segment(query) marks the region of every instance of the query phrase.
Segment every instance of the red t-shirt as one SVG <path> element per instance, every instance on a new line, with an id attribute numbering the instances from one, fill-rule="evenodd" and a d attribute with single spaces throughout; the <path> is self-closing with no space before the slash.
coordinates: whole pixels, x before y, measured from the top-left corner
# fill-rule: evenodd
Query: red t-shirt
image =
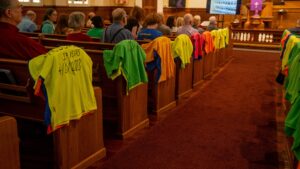
<path id="1" fill-rule="evenodd" d="M 29 60 L 32 58 L 46 53 L 47 51 L 44 46 L 43 46 L 37 42 L 30 38 L 20 33 L 17 27 L 13 25 L 8 23 L 0 22 L 0 31 L 1 35 L 0 44 L 0 57 L 3 58 L 9 58 L 20 59 Z"/>
<path id="2" fill-rule="evenodd" d="M 85 41 L 92 42 L 93 40 L 87 35 L 80 32 L 81 33 L 72 33 L 68 34 L 66 38 L 67 40 L 78 41 Z"/>

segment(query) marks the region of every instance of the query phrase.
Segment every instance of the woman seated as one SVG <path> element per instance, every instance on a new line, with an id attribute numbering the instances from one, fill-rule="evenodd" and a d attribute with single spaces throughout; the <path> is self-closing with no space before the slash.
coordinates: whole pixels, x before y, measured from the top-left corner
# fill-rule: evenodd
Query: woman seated
<path id="1" fill-rule="evenodd" d="M 57 25 L 56 25 L 54 33 L 56 34 L 65 35 L 73 30 L 69 28 L 68 25 L 68 15 L 60 15 Z"/>
<path id="2" fill-rule="evenodd" d="M 152 40 L 160 36 L 162 36 L 162 32 L 161 32 L 157 30 L 159 22 L 159 17 L 157 13 L 153 13 L 146 16 L 143 26 L 142 30 L 138 33 L 138 40 Z"/>
<path id="3" fill-rule="evenodd" d="M 87 33 L 87 35 L 93 38 L 96 38 L 101 39 L 103 35 L 104 28 L 103 19 L 99 16 L 93 16 L 95 17 L 91 18 L 92 23 L 91 27 L 92 27 Z"/>
<path id="4" fill-rule="evenodd" d="M 85 14 L 81 12 L 72 12 L 69 16 L 69 18 L 68 23 L 69 27 L 73 29 L 73 31 L 67 35 L 66 39 L 68 40 L 77 41 L 92 41 L 92 39 L 87 35 L 82 33 L 81 31 L 85 24 Z"/>
<path id="5" fill-rule="evenodd" d="M 43 22 L 41 28 L 41 32 L 47 34 L 53 34 L 55 29 L 54 21 L 55 23 L 57 19 L 57 11 L 55 9 L 51 8 L 50 8 L 48 9 L 47 9 L 45 14 L 43 18 Z"/>

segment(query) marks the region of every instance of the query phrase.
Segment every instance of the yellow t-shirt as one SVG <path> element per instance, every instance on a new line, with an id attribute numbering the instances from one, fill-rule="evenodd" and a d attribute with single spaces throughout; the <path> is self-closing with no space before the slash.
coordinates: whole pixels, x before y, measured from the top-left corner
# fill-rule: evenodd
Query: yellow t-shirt
<path id="1" fill-rule="evenodd" d="M 29 71 L 35 81 L 37 81 L 39 77 L 44 79 L 44 84 L 47 92 L 48 102 L 51 112 L 51 126 L 54 131 L 59 125 L 68 124 L 70 120 L 79 119 L 84 114 L 92 110 L 97 109 L 96 101 L 92 84 L 92 62 L 89 56 L 80 48 L 73 46 L 61 46 L 50 51 L 46 54 L 41 55 L 29 61 Z"/>
<path id="2" fill-rule="evenodd" d="M 288 64 L 289 56 L 292 49 L 296 43 L 300 42 L 300 39 L 295 36 L 292 35 L 289 39 L 286 45 L 286 48 L 283 55 L 282 62 L 282 66 L 281 70 L 284 70 L 286 65 Z"/>
<path id="3" fill-rule="evenodd" d="M 185 34 L 180 34 L 182 35 L 177 36 L 174 42 L 171 43 L 173 54 L 174 57 L 178 57 L 180 58 L 182 62 L 181 67 L 184 68 L 186 64 L 189 64 L 190 62 L 190 58 L 192 57 L 193 49 L 193 45 L 190 39 L 190 37 Z"/>

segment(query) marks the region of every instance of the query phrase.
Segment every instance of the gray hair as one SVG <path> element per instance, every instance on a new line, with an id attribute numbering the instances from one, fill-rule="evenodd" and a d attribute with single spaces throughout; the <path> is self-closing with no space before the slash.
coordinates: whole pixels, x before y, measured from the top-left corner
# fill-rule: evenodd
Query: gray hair
<path id="1" fill-rule="evenodd" d="M 122 8 L 118 8 L 114 10 L 113 10 L 112 14 L 113 20 L 113 22 L 119 22 L 123 20 L 123 18 L 125 18 L 127 16 L 126 11 Z"/>
<path id="2" fill-rule="evenodd" d="M 34 11 L 30 10 L 29 9 L 26 13 L 26 17 L 27 15 L 30 19 L 31 17 L 33 21 L 34 20 L 36 19 L 36 13 Z"/>
<path id="3" fill-rule="evenodd" d="M 0 0 L 0 17 L 3 17 L 5 13 L 6 9 L 8 9 L 11 5 L 11 0 Z"/>
<path id="4" fill-rule="evenodd" d="M 71 28 L 76 29 L 74 30 L 84 27 L 85 21 L 85 14 L 82 12 L 80 12 L 76 11 L 78 12 L 73 12 L 69 15 L 68 26 Z"/>
<path id="5" fill-rule="evenodd" d="M 193 21 L 193 16 L 189 13 L 187 14 L 185 14 L 183 20 L 184 18 L 184 25 L 191 25 Z"/>
<path id="6" fill-rule="evenodd" d="M 209 18 L 209 22 L 212 24 L 216 24 L 217 22 L 217 20 L 215 16 L 210 16 Z"/>

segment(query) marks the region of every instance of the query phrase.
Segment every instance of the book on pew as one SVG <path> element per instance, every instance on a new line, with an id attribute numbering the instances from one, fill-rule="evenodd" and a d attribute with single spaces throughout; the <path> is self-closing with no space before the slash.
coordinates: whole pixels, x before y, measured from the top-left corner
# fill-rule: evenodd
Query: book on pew
<path id="1" fill-rule="evenodd" d="M 7 69 L 0 69 L 0 83 L 11 84 L 16 84 L 16 81 L 11 71 Z"/>

